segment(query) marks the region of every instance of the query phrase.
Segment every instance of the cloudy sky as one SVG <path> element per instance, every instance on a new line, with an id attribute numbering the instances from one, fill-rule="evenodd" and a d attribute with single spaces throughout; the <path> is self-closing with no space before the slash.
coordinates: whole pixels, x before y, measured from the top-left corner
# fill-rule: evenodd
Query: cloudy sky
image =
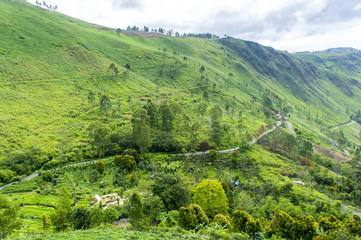
<path id="1" fill-rule="evenodd" d="M 258 42 L 281 50 L 294 51 L 305 51 L 322 50 L 334 47 L 353 47 L 361 50 L 361 0 L 226 0 L 180 0 L 59 0 L 46 0 L 47 4 L 58 5 L 58 11 L 79 19 L 105 26 L 125 29 L 128 25 L 147 26 L 154 28 L 162 27 L 168 29 L 172 29 L 181 33 L 186 32 L 210 32 L 222 36 L 226 34 L 230 36 Z M 33 4 L 36 0 L 27 0 Z"/>

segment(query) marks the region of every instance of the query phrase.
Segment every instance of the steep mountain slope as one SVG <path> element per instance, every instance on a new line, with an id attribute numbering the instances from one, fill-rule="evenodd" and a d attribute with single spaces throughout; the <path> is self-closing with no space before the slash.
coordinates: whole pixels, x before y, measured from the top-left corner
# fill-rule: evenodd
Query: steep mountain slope
<path id="1" fill-rule="evenodd" d="M 316 139 L 324 139 L 321 129 L 349 120 L 345 109 L 355 112 L 361 108 L 359 101 L 361 96 L 360 77 L 358 70 L 361 62 L 356 55 L 352 55 L 353 67 L 348 67 L 343 60 L 331 60 L 338 64 L 337 71 L 316 62 L 313 58 L 285 53 L 256 43 L 229 38 L 214 40 L 191 38 L 156 37 L 152 38 L 131 37 L 124 34 L 116 34 L 115 30 L 91 24 L 54 12 L 48 11 L 17 0 L 0 1 L 2 12 L 0 19 L 0 122 L 0 147 L 1 159 L 7 159 L 15 154 L 33 151 L 32 148 L 40 149 L 42 153 L 41 161 L 46 162 L 59 157 L 61 143 L 69 154 L 68 158 L 74 160 L 89 156 L 87 152 L 88 144 L 86 129 L 90 123 L 97 120 L 106 123 L 115 131 L 130 132 L 129 115 L 144 104 L 150 98 L 158 104 L 165 100 L 177 101 L 184 110 L 184 119 L 180 119 L 175 137 L 189 148 L 187 141 L 189 134 L 185 132 L 184 120 L 189 119 L 190 124 L 200 117 L 195 114 L 201 98 L 206 91 L 209 95 L 209 109 L 215 104 L 220 104 L 225 113 L 224 120 L 224 128 L 234 133 L 221 147 L 236 146 L 241 136 L 237 131 L 238 112 L 243 112 L 248 119 L 246 124 L 252 135 L 262 126 L 273 122 L 262 114 L 262 100 L 264 96 L 270 98 L 273 108 L 280 111 L 290 112 L 295 126 Z M 98 103 L 88 103 L 88 94 L 90 90 L 95 92 L 98 100 L 104 94 L 108 95 L 112 101 L 111 117 L 105 117 L 100 114 Z M 205 119 L 200 118 L 202 125 L 198 141 L 208 140 L 209 123 Z M 109 67 L 113 62 L 118 70 L 118 75 Z M 66 143 L 60 140 L 62 135 L 66 136 Z"/>

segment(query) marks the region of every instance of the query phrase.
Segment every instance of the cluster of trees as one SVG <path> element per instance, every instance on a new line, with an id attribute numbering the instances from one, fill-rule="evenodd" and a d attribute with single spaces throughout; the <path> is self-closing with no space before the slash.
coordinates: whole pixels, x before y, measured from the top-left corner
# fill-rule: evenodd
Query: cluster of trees
<path id="1" fill-rule="evenodd" d="M 358 110 L 356 114 L 351 116 L 351 119 L 354 120 L 360 124 L 361 124 L 361 110 Z"/>
<path id="2" fill-rule="evenodd" d="M 171 29 L 165 30 L 167 29 L 162 28 L 162 27 L 151 29 L 147 26 L 145 26 L 142 28 L 138 27 L 134 25 L 133 27 L 129 26 L 128 25 L 127 30 L 150 32 L 159 33 L 164 34 L 168 36 L 183 37 L 189 37 L 206 38 L 208 39 L 218 38 L 220 37 L 215 34 L 209 33 L 185 33 L 181 34 L 178 32 Z"/>
<path id="3" fill-rule="evenodd" d="M 56 5 L 54 6 L 50 5 L 46 5 L 48 4 L 44 1 L 41 3 L 40 1 L 36 0 L 35 4 L 40 7 L 42 7 L 42 6 L 47 8 L 47 9 L 56 11 L 58 8 L 58 6 Z"/>

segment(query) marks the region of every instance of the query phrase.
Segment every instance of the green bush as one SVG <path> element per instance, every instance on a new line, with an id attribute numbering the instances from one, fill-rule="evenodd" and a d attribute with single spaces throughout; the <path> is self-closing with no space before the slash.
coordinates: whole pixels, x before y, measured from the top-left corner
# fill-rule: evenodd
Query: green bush
<path id="1" fill-rule="evenodd" d="M 137 163 L 138 163 L 140 159 L 139 155 L 140 156 L 138 152 L 134 149 L 130 148 L 125 150 L 124 151 L 122 154 L 123 156 L 127 155 L 132 156 Z"/>
<path id="2" fill-rule="evenodd" d="M 232 221 L 230 217 L 229 216 L 225 216 L 222 214 L 218 214 L 214 217 L 213 222 L 216 223 L 225 228 L 231 230 L 233 229 Z"/>
<path id="3" fill-rule="evenodd" d="M 181 207 L 179 211 L 179 223 L 181 227 L 187 230 L 192 230 L 196 228 L 197 226 L 202 225 L 206 225 L 210 222 L 209 221 L 207 216 L 200 206 L 195 204 L 192 204 L 188 207 Z"/>
<path id="4" fill-rule="evenodd" d="M 184 182 L 183 178 L 177 174 L 161 174 L 155 178 L 152 188 L 153 193 L 159 196 L 162 200 L 167 211 L 179 209 L 182 206 L 189 204 L 190 200 L 190 193 L 188 187 Z"/>
<path id="5" fill-rule="evenodd" d="M 110 207 L 106 208 L 103 212 L 104 222 L 111 224 L 112 223 L 118 220 L 119 218 L 119 213 L 116 209 L 112 207 Z"/>
<path id="6" fill-rule="evenodd" d="M 70 220 L 71 226 L 75 229 L 86 229 L 90 228 L 91 222 L 91 210 L 83 207 L 75 207 L 71 212 L 70 216 Z"/>
<path id="7" fill-rule="evenodd" d="M 5 169 L 7 170 L 0 170 L 0 182 L 5 183 L 9 182 L 15 175 L 15 172 Z"/>
<path id="8" fill-rule="evenodd" d="M 103 175 L 103 174 L 105 171 L 106 167 L 104 162 L 102 161 L 98 161 L 96 165 L 96 168 L 99 174 L 102 175 Z"/>
<path id="9" fill-rule="evenodd" d="M 194 193 L 193 199 L 194 203 L 200 205 L 207 215 L 212 218 L 218 214 L 227 214 L 229 208 L 228 205 L 228 201 L 222 185 L 216 180 L 205 179 L 195 188 Z"/>
<path id="10" fill-rule="evenodd" d="M 136 161 L 135 161 L 133 156 L 127 155 L 117 155 L 116 157 L 115 155 L 114 162 L 116 166 L 118 166 L 123 169 L 131 170 L 135 169 L 136 165 Z"/>
<path id="11" fill-rule="evenodd" d="M 217 150 L 218 146 L 217 145 L 215 142 L 211 142 L 209 145 L 209 150 Z"/>
<path id="12" fill-rule="evenodd" d="M 261 231 L 261 225 L 259 220 L 255 221 L 251 215 L 244 211 L 237 210 L 233 212 L 233 217 L 232 222 L 234 230 L 238 231 L 245 232 L 251 235 L 255 234 L 257 232 Z"/>
<path id="13" fill-rule="evenodd" d="M 48 182 L 52 182 L 53 176 L 54 175 L 50 172 L 43 172 L 41 175 L 41 176 L 43 180 Z"/>
<path id="14" fill-rule="evenodd" d="M 212 149 L 210 150 L 209 151 L 209 157 L 211 161 L 215 161 L 216 160 L 218 156 L 218 152 L 216 150 Z"/>

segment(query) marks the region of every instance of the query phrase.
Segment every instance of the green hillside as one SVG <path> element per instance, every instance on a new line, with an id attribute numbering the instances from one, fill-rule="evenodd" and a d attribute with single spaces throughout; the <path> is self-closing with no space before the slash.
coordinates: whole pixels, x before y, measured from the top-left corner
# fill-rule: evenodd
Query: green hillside
<path id="1" fill-rule="evenodd" d="M 326 71 L 295 56 L 253 43 L 229 38 L 217 40 L 208 40 L 193 38 L 173 38 L 167 37 L 145 38 L 129 37 L 121 33 L 117 36 L 116 31 L 90 24 L 18 1 L 4 1 L 0 3 L 3 10 L 1 18 L 1 38 L 0 73 L 2 138 L 0 145 L 2 157 L 16 150 L 23 150 L 34 146 L 42 150 L 52 158 L 58 154 L 59 142 L 62 129 L 66 126 L 77 129 L 77 136 L 71 138 L 71 148 L 83 147 L 85 143 L 85 129 L 91 120 L 102 119 L 97 112 L 98 98 L 93 106 L 89 106 L 87 99 L 88 91 L 92 89 L 95 93 L 108 95 L 113 103 L 113 109 L 118 103 L 121 119 L 127 120 L 127 115 L 144 101 L 151 99 L 159 103 L 165 99 L 183 99 L 187 109 L 195 105 L 205 91 L 210 93 L 210 105 L 220 103 L 222 108 L 229 107 L 235 112 L 248 112 L 247 102 L 254 98 L 260 102 L 264 94 L 270 96 L 275 109 L 282 111 L 285 107 L 299 119 L 299 127 L 309 129 L 306 124 L 311 125 L 312 131 L 317 132 L 321 128 L 347 121 L 346 108 L 357 112 L 360 94 L 359 81 L 339 78 L 337 73 Z M 116 76 L 109 68 L 110 63 L 114 63 L 120 73 Z M 115 124 L 119 120 L 112 118 L 104 120 Z M 205 67 L 205 72 L 200 74 L 201 65 Z M 127 63 L 131 68 L 128 72 L 124 67 Z M 132 100 L 130 107 L 127 101 L 130 96 Z"/>
<path id="2" fill-rule="evenodd" d="M 205 39 L 190 37 L 171 37 L 151 33 L 128 31 L 117 32 L 113 29 L 88 23 L 17 0 L 4 0 L 0 5 L 0 186 L 19 181 L 34 173 L 29 180 L 0 189 L 0 206 L 20 206 L 21 210 L 13 219 L 21 219 L 23 226 L 11 237 L 45 239 L 61 238 L 90 239 L 98 235 L 105 238 L 148 239 L 282 239 L 338 239 L 356 237 L 361 235 L 361 226 L 357 217 L 350 219 L 351 214 L 360 212 L 361 201 L 360 126 L 357 122 L 334 129 L 332 127 L 349 121 L 361 119 L 361 56 L 359 51 L 347 47 L 320 52 L 291 54 L 252 42 L 233 38 Z M 346 163 L 314 153 L 312 143 L 341 152 L 349 152 Z M 102 205 L 91 209 L 95 194 L 105 195 L 118 193 L 117 206 L 102 211 Z M 197 197 L 197 190 L 204 182 L 212 182 L 218 193 L 206 198 Z M 279 122 L 277 111 L 291 122 L 282 121 L 277 128 L 272 128 Z M 270 129 L 254 146 L 248 142 Z M 64 231 L 94 229 L 45 235 L 49 230 Z M 86 162 L 61 169 L 55 169 L 68 164 Z M 183 219 L 195 211 L 192 221 Z M 224 206 L 208 207 L 213 201 Z M 224 152 L 216 152 L 236 147 L 240 149 Z M 98 157 L 103 161 L 84 162 Z M 193 206 L 192 202 L 199 204 L 203 210 Z M 294 128 L 297 137 L 293 135 L 289 128 Z M 223 213 L 217 219 L 214 213 Z M 213 200 L 204 204 L 203 199 Z M 120 219 L 117 225 L 111 224 Z"/>

